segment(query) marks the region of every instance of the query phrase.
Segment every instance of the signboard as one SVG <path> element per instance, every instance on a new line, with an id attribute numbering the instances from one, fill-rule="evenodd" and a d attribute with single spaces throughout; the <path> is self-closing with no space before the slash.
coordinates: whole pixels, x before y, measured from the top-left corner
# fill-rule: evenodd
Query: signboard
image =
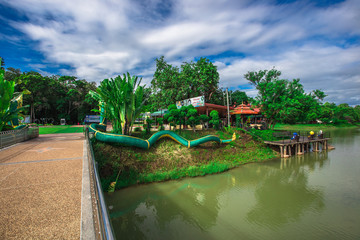
<path id="1" fill-rule="evenodd" d="M 100 123 L 100 115 L 86 115 L 85 119 L 84 120 L 85 123 Z"/>
<path id="2" fill-rule="evenodd" d="M 205 98 L 204 96 L 200 96 L 198 97 L 182 100 L 183 101 L 178 101 L 177 100 L 176 105 L 179 110 L 182 106 L 186 106 L 193 105 L 194 107 L 198 107 L 205 106 Z"/>

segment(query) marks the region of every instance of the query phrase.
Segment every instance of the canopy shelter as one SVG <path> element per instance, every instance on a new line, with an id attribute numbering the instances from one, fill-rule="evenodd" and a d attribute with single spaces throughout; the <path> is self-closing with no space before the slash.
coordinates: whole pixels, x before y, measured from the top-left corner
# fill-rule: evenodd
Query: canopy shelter
<path id="1" fill-rule="evenodd" d="M 232 118 L 233 122 L 235 119 L 233 119 L 236 115 L 240 116 L 242 126 L 244 126 L 244 123 L 251 124 L 260 124 L 263 118 L 263 116 L 261 113 L 261 109 L 256 107 L 253 107 L 249 104 L 242 104 L 233 109 L 230 113 L 232 117 Z"/>

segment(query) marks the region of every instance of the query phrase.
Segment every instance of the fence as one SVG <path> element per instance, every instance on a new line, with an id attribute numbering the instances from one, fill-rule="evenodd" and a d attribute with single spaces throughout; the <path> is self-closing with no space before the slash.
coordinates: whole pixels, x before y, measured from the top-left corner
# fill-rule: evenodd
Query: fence
<path id="1" fill-rule="evenodd" d="M 93 208 L 96 208 L 94 212 L 94 222 L 96 237 L 98 239 L 105 239 L 109 240 L 114 238 L 109 215 L 107 211 L 106 204 L 104 198 L 99 176 L 98 171 L 97 164 L 95 160 L 93 149 L 91 143 L 90 144 L 89 129 L 87 125 L 85 128 L 85 135 L 87 150 L 87 155 L 89 163 L 90 180 L 91 188 L 91 192 L 92 202 Z"/>
<path id="2" fill-rule="evenodd" d="M 275 131 L 272 136 L 278 140 L 282 140 L 283 144 L 286 140 L 292 139 L 294 133 L 297 133 L 297 137 L 293 140 L 295 141 L 298 142 L 305 142 L 318 139 L 330 138 L 331 136 L 330 132 L 325 132 L 320 135 L 316 135 L 315 133 L 313 137 L 308 136 L 310 135 L 309 131 Z"/>
<path id="3" fill-rule="evenodd" d="M 39 136 L 39 127 L 31 127 L 29 128 L 25 128 L 18 130 L 12 130 L 8 131 L 0 132 L 0 149 L 6 147 L 10 146 L 17 143 L 28 140 L 29 139 L 35 138 Z"/>

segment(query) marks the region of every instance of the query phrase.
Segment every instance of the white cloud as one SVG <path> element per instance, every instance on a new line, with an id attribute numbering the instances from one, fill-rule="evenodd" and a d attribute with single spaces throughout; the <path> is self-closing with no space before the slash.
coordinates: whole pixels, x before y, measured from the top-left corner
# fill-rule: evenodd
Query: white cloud
<path id="1" fill-rule="evenodd" d="M 81 0 L 13 0 L 6 3 L 25 14 L 30 21 L 24 22 L 9 22 L 15 27 L 25 33 L 33 40 L 39 42 L 38 47 L 50 63 L 69 65 L 73 70 L 61 69 L 60 72 L 76 75 L 80 78 L 98 81 L 127 71 L 143 76 L 146 83 L 150 83 L 155 67 L 154 59 L 164 54 L 168 62 L 180 64 L 184 61 L 189 61 L 202 56 L 213 56 L 220 73 L 222 86 L 234 87 L 247 84 L 243 77 L 246 72 L 250 71 L 275 67 L 283 72 L 283 76 L 290 79 L 299 77 L 307 90 L 318 88 L 328 91 L 329 99 L 336 101 L 343 100 L 340 89 L 359 89 L 360 70 L 359 65 L 359 40 L 360 4 L 355 0 L 351 0 L 325 7 L 317 7 L 311 2 L 305 1 L 276 5 L 271 1 L 184 0 L 180 1 L 151 0 L 145 1 L 90 0 L 85 3 Z M 360 103 L 358 93 L 349 90 L 349 101 Z M 226 56 L 216 57 L 219 53 L 230 52 L 241 53 L 241 57 Z M 248 90 L 249 94 L 255 94 L 253 90 Z"/>

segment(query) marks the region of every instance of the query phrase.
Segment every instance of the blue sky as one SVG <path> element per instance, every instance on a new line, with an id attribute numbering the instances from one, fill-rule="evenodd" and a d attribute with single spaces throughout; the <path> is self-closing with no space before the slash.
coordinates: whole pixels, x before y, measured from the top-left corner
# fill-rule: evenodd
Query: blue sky
<path id="1" fill-rule="evenodd" d="M 217 66 L 220 74 L 220 87 L 244 90 L 251 96 L 255 96 L 256 92 L 243 77 L 246 72 L 275 68 L 282 71 L 282 77 L 291 80 L 299 77 L 306 91 L 321 89 L 328 95 L 326 101 L 360 106 L 360 0 L 336 1 L 265 1 L 243 0 L 239 1 L 213 0 L 86 0 L 0 0 L 0 54 L 5 60 L 5 67 L 19 68 L 23 71 L 34 70 L 46 75 L 58 74 L 63 75 L 74 75 L 81 79 L 99 82 L 104 79 L 126 72 L 143 77 L 143 82 L 149 84 L 155 70 L 155 59 L 163 55 L 169 63 L 180 66 L 182 62 L 207 57 Z"/>

